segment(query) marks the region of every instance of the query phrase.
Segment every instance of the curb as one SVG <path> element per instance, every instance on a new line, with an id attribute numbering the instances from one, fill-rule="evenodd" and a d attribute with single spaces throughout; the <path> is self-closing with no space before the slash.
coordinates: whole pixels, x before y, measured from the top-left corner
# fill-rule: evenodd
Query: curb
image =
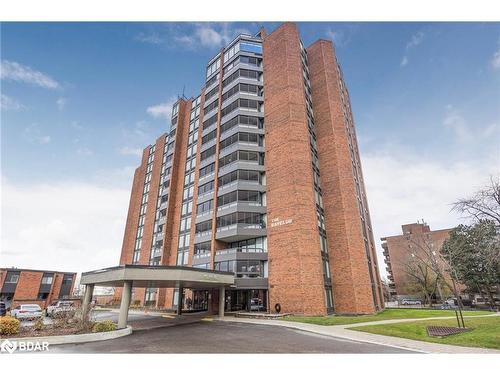
<path id="1" fill-rule="evenodd" d="M 6 337 L 2 339 L 8 340 L 7 339 L 11 342 L 24 342 L 28 341 L 37 342 L 45 342 L 50 345 L 73 344 L 93 342 L 114 339 L 126 336 L 132 333 L 132 326 L 127 326 L 126 328 L 113 331 L 92 333 L 71 335 L 51 336 L 28 337 L 16 338 L 10 338 Z"/>

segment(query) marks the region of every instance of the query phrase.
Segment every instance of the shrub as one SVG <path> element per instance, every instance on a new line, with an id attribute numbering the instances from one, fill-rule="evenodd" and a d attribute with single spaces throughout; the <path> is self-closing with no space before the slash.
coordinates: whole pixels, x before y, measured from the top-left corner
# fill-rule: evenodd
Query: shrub
<path id="1" fill-rule="evenodd" d="M 93 325 L 92 332 L 102 332 L 113 331 L 117 329 L 116 324 L 114 323 L 110 320 L 104 320 L 106 321 L 101 321 L 97 322 Z"/>
<path id="2" fill-rule="evenodd" d="M 3 316 L 5 317 L 0 317 L 0 335 L 11 335 L 19 333 L 20 326 L 20 322 L 18 319 L 8 316 Z"/>
<path id="3" fill-rule="evenodd" d="M 35 331 L 39 331 L 43 330 L 44 326 L 43 318 L 40 318 L 36 320 L 33 326 L 33 328 Z"/>

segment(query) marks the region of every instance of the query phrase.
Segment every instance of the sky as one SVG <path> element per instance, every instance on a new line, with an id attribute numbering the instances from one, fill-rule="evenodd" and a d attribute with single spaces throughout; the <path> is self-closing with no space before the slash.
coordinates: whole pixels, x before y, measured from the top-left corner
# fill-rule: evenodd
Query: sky
<path id="1" fill-rule="evenodd" d="M 280 23 L 5 23 L 1 23 L 1 237 L 0 266 L 58 270 L 80 272 L 116 265 L 119 260 L 134 168 L 139 165 L 141 150 L 167 130 L 171 107 L 178 95 L 197 96 L 202 86 L 206 62 L 239 33 L 256 33 L 262 25 L 272 32 Z M 379 238 L 400 233 L 402 224 L 424 220 L 434 229 L 452 227 L 465 220 L 449 210 L 451 202 L 474 192 L 500 171 L 500 23 L 298 23 L 305 46 L 320 38 L 333 40 L 350 94 L 380 267 L 385 273 Z"/>

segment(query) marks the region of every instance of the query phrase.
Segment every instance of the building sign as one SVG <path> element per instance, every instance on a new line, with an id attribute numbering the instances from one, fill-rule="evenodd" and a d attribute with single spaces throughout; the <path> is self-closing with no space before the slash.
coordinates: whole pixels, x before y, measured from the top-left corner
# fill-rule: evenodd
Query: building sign
<path id="1" fill-rule="evenodd" d="M 293 221 L 294 220 L 290 218 L 286 219 L 282 219 L 278 217 L 277 218 L 273 218 L 271 221 L 271 227 L 275 227 L 285 225 L 291 224 Z"/>

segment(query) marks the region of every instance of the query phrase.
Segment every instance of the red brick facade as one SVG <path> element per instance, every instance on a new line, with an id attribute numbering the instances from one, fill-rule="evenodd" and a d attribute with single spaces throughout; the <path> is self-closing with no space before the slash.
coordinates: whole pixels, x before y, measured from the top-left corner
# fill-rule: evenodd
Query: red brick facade
<path id="1" fill-rule="evenodd" d="M 61 288 L 63 288 L 64 297 L 65 298 L 71 298 L 73 295 L 73 291 L 76 275 L 76 273 L 70 273 L 51 271 L 32 270 L 11 268 L 2 268 L 0 271 L 0 298 L 11 306 L 18 304 L 25 304 L 32 303 L 37 304 L 43 309 L 53 302 L 63 298 L 61 294 Z M 41 285 L 43 274 L 52 276 L 52 284 Z M 16 284 L 6 279 L 8 274 L 13 274 L 18 276 Z M 67 284 L 63 287 L 63 281 L 65 274 L 67 277 L 71 276 L 71 284 Z M 46 298 L 39 298 L 39 295 L 42 290 Z"/>
<path id="2" fill-rule="evenodd" d="M 258 105 L 259 116 L 264 116 L 264 130 L 243 130 L 256 132 L 263 141 L 265 174 L 258 165 L 260 189 L 265 189 L 265 212 L 258 236 L 267 236 L 267 259 L 263 261 L 267 268 L 267 280 L 255 284 L 258 291 L 267 290 L 267 310 L 273 311 L 276 304 L 281 305 L 281 312 L 320 315 L 330 313 L 328 290 L 333 290 L 333 308 L 335 312 L 353 314 L 373 313 L 383 307 L 383 299 L 368 208 L 348 94 L 339 72 L 331 42 L 318 41 L 306 50 L 302 47 L 297 27 L 292 23 L 286 23 L 270 34 L 261 29 L 259 37 L 247 37 L 245 43 L 262 45 L 263 53 L 254 55 L 258 63 L 251 67 L 247 60 L 244 69 L 254 69 L 259 78 L 248 76 L 242 81 L 260 87 L 263 81 L 264 103 Z M 179 99 L 176 131 L 169 134 L 169 142 L 175 139 L 171 173 L 161 265 L 177 265 L 187 146 L 193 120 L 190 116 L 195 100 Z M 223 65 L 231 63 L 231 57 L 225 58 L 227 46 L 211 62 L 221 59 L 217 77 L 215 72 L 207 72 L 207 80 L 214 76 L 220 83 L 218 89 L 208 100 L 214 101 L 216 94 L 218 102 L 211 110 L 218 110 L 213 122 L 207 125 L 207 134 L 215 125 L 215 136 L 208 141 L 215 148 L 213 188 L 212 226 L 209 267 L 214 270 L 216 251 L 227 248 L 234 241 L 223 236 L 217 238 L 218 200 L 218 186 L 222 112 L 235 97 L 222 95 L 232 88 L 231 81 L 224 86 L 225 72 L 234 72 L 236 68 Z M 135 172 L 120 264 L 132 264 L 145 177 L 150 151 L 149 147 L 144 150 L 141 165 Z M 164 134 L 156 143 L 139 263 L 149 265 L 162 159 L 166 145 Z M 194 189 L 192 208 L 188 265 L 193 265 L 196 211 L 204 115 L 203 111 L 205 92 L 203 88 L 200 106 Z M 172 307 L 173 289 L 163 289 L 157 293 L 156 307 Z M 316 153 L 321 172 L 323 208 L 318 206 L 316 175 L 312 167 Z M 312 149 L 310 138 L 310 99 L 314 111 L 317 145 Z M 307 54 L 312 98 L 305 91 L 303 54 Z M 318 212 L 323 213 L 328 243 L 322 250 L 320 237 L 325 230 L 319 226 Z M 144 302 L 144 289 L 135 288 L 133 300 Z M 250 97 L 247 92 L 241 98 L 258 101 L 262 93 Z M 211 303 L 216 303 L 220 296 L 211 292 Z M 245 239 L 252 235 L 236 233 L 233 237 Z M 252 57 L 252 49 L 243 55 Z M 226 114 L 226 124 L 232 114 Z M 216 87 L 212 81 L 211 90 Z"/>

